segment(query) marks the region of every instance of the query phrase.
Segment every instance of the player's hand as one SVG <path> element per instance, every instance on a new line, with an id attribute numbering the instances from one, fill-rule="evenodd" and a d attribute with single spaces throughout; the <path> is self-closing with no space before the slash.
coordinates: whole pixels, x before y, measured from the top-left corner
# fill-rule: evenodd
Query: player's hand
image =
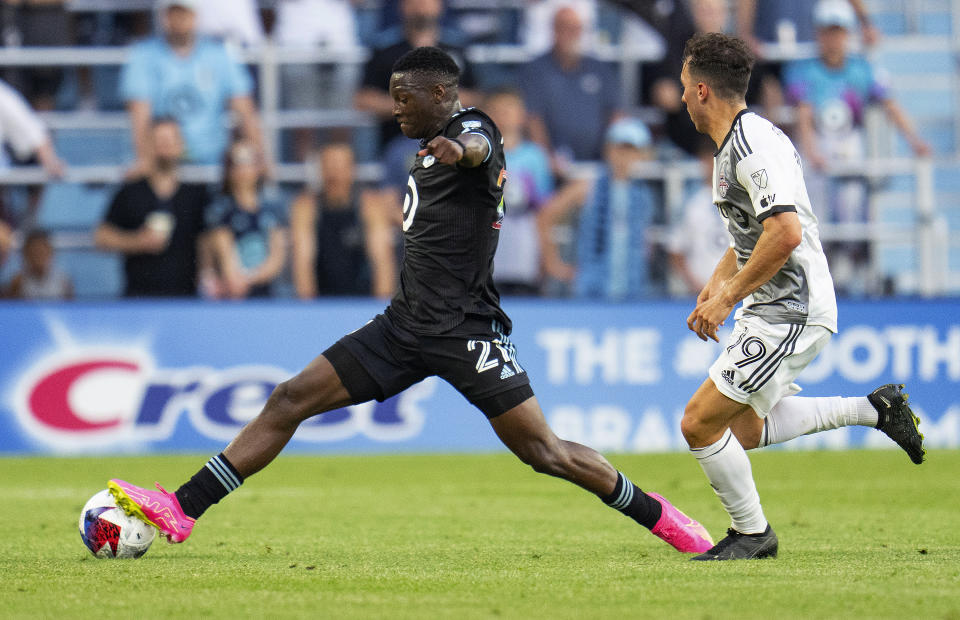
<path id="1" fill-rule="evenodd" d="M 462 159 L 464 154 L 464 148 L 457 142 L 446 138 L 442 136 L 438 136 L 427 143 L 426 147 L 422 149 L 418 152 L 418 156 L 433 155 L 438 162 L 449 165 L 454 165 Z"/>
<path id="2" fill-rule="evenodd" d="M 710 339 L 719 342 L 717 335 L 718 328 L 723 325 L 733 308 L 733 304 L 727 302 L 722 294 L 718 294 L 698 303 L 692 313 L 688 316 L 687 321 L 688 328 L 696 334 L 702 340 L 706 341 Z"/>

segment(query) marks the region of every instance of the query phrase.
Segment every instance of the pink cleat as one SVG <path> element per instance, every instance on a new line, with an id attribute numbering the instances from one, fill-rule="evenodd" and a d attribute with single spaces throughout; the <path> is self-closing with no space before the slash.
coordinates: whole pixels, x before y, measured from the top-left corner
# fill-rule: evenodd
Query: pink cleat
<path id="1" fill-rule="evenodd" d="M 649 496 L 657 500 L 662 505 L 662 516 L 651 531 L 655 535 L 662 539 L 681 552 L 688 553 L 703 553 L 710 549 L 714 546 L 713 540 L 705 528 L 698 522 L 691 518 L 675 507 L 667 500 L 658 494 L 647 492 Z"/>
<path id="2" fill-rule="evenodd" d="M 183 511 L 174 493 L 168 493 L 158 482 L 156 486 L 159 491 L 148 490 L 117 479 L 113 479 L 108 482 L 108 489 L 121 509 L 129 515 L 154 526 L 172 543 L 181 543 L 189 537 L 195 524 L 195 519 L 188 517 Z"/>

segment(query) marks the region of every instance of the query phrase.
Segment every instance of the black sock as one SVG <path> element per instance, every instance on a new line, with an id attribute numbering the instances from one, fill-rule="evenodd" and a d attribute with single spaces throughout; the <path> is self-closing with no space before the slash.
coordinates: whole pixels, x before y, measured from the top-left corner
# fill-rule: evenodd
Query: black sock
<path id="1" fill-rule="evenodd" d="M 176 490 L 175 494 L 185 514 L 194 519 L 198 518 L 212 505 L 218 502 L 229 493 L 237 489 L 243 481 L 242 477 L 224 455 L 222 452 L 211 459 L 186 483 Z"/>
<path id="2" fill-rule="evenodd" d="M 618 470 L 618 479 L 614 491 L 607 497 L 601 498 L 604 503 L 618 510 L 647 528 L 652 530 L 661 517 L 662 511 L 662 506 L 657 500 L 647 495 Z"/>

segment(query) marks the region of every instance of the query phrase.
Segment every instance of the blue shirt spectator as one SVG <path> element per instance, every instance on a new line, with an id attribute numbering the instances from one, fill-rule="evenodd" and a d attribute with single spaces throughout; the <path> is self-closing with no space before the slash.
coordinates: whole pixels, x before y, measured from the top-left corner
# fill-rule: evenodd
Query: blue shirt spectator
<path id="1" fill-rule="evenodd" d="M 232 58 L 223 43 L 199 37 L 190 56 L 179 57 L 163 38 L 152 38 L 133 46 L 127 63 L 121 75 L 121 94 L 125 102 L 144 100 L 150 103 L 153 116 L 175 118 L 180 125 L 186 146 L 186 158 L 189 162 L 208 164 L 219 162 L 228 143 L 228 133 L 225 127 L 229 102 L 235 97 L 251 95 L 252 80 L 247 70 Z"/>
<path id="2" fill-rule="evenodd" d="M 189 163 L 214 164 L 221 160 L 229 139 L 228 108 L 236 114 L 241 136 L 253 144 L 262 167 L 270 160 L 263 151 L 263 140 L 252 96 L 252 80 L 247 70 L 231 56 L 223 42 L 196 36 L 196 14 L 197 0 L 159 0 L 158 15 L 162 21 L 163 34 L 134 45 L 121 75 L 120 91 L 130 113 L 137 162 L 130 176 L 151 168 L 148 132 L 151 118 L 170 117 L 180 124 L 186 147 L 185 157 Z"/>
<path id="3" fill-rule="evenodd" d="M 540 293 L 541 277 L 539 242 L 536 224 L 537 213 L 553 192 L 553 182 L 549 157 L 539 145 L 525 138 L 526 111 L 521 96 L 513 90 L 501 90 L 490 95 L 483 107 L 501 130 L 506 160 L 507 178 L 504 189 L 505 212 L 495 257 L 494 281 L 501 294 L 535 295 Z"/>
<path id="4" fill-rule="evenodd" d="M 583 55 L 579 50 L 583 27 L 580 16 L 571 8 L 561 8 L 554 17 L 554 47 L 550 52 L 525 65 L 520 72 L 520 84 L 530 118 L 531 137 L 550 150 L 552 156 L 565 160 L 598 160 L 602 158 L 604 130 L 621 107 L 622 97 L 619 79 L 612 65 Z"/>
<path id="5" fill-rule="evenodd" d="M 542 209 L 538 222 L 545 270 L 548 276 L 561 283 L 570 282 L 575 296 L 616 301 L 640 299 L 657 292 L 650 278 L 650 247 L 646 233 L 657 212 L 657 204 L 649 187 L 643 181 L 631 178 L 631 170 L 637 162 L 650 157 L 651 133 L 641 121 L 634 119 L 623 119 L 614 123 L 606 134 L 605 161 L 596 180 L 579 179 L 562 187 Z M 564 263 L 554 235 L 554 225 L 575 209 L 580 209 L 576 234 L 576 266 Z"/>

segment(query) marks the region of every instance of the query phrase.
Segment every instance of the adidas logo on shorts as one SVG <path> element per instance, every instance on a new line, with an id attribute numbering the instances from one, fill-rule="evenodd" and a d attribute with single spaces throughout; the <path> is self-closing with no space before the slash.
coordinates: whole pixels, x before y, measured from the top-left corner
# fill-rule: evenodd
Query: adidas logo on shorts
<path id="1" fill-rule="evenodd" d="M 500 380 L 506 379 L 512 377 L 516 374 L 510 367 L 505 364 L 502 368 L 500 375 Z"/>
<path id="2" fill-rule="evenodd" d="M 734 371 L 731 369 L 727 369 L 720 372 L 722 377 L 728 384 L 733 385 L 734 381 Z"/>

